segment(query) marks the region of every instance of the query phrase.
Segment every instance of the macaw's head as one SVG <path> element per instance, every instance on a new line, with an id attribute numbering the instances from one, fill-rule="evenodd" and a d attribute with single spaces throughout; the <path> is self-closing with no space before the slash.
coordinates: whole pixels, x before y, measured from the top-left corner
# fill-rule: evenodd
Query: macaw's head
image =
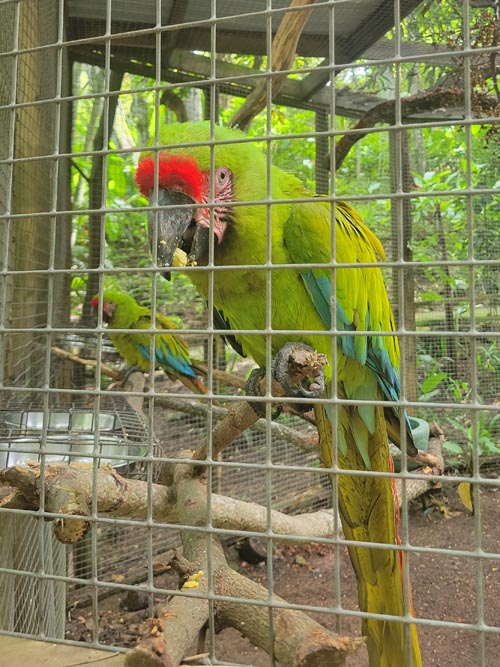
<path id="1" fill-rule="evenodd" d="M 135 180 L 144 196 L 148 197 L 152 206 L 158 204 L 159 210 L 150 212 L 148 228 L 151 247 L 156 243 L 158 265 L 171 267 L 176 249 L 181 248 L 188 256 L 188 262 L 204 264 L 207 260 L 209 243 L 212 229 L 216 246 L 223 246 L 229 228 L 234 225 L 238 215 L 238 207 L 231 206 L 236 200 L 256 199 L 255 182 L 265 186 L 265 177 L 256 178 L 261 163 L 265 166 L 263 155 L 253 144 L 240 142 L 245 135 L 238 131 L 220 127 L 215 128 L 215 145 L 210 146 L 210 123 L 177 123 L 165 126 L 160 138 L 162 144 L 180 146 L 161 151 L 157 158 L 150 153 L 141 158 L 136 174 Z M 157 200 L 155 194 L 156 178 L 158 185 Z M 156 164 L 159 172 L 156 177 Z"/>
<path id="2" fill-rule="evenodd" d="M 124 292 L 116 290 L 105 290 L 102 295 L 102 301 L 97 293 L 89 302 L 90 306 L 97 308 L 101 305 L 102 311 L 103 321 L 111 327 L 125 328 L 134 321 L 136 310 L 140 308 L 135 299 Z"/>

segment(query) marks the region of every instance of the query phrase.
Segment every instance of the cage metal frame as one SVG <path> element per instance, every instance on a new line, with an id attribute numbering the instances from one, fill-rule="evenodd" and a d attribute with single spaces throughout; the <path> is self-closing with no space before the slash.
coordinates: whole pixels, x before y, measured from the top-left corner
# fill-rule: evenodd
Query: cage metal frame
<path id="1" fill-rule="evenodd" d="M 48 302 L 49 322 L 43 333 L 48 334 L 48 340 L 60 333 L 79 333 L 78 329 L 52 325 L 53 301 L 54 297 L 53 280 L 57 274 L 79 275 L 94 272 L 100 276 L 100 293 L 102 293 L 104 276 L 122 272 L 124 267 L 104 268 L 104 255 L 101 255 L 101 266 L 96 269 L 82 268 L 62 269 L 56 267 L 56 219 L 74 213 L 69 210 L 59 210 L 58 171 L 61 158 L 93 156 L 96 151 L 85 151 L 65 153 L 60 151 L 61 137 L 61 101 L 74 102 L 85 99 L 103 97 L 105 109 L 109 109 L 109 104 L 111 97 L 151 90 L 156 92 L 155 113 L 155 131 L 152 145 L 128 149 L 102 149 L 104 158 L 103 191 L 102 206 L 97 210 L 87 209 L 82 213 L 96 212 L 104 217 L 116 210 L 105 205 L 107 192 L 107 156 L 140 151 L 147 148 L 158 154 L 162 147 L 160 140 L 160 96 L 163 89 L 175 86 L 163 83 L 161 77 L 162 65 L 161 34 L 175 29 L 175 26 L 165 26 L 161 24 L 161 0 L 156 0 L 157 25 L 147 31 L 155 36 L 157 45 L 155 66 L 156 74 L 155 86 L 148 88 L 114 91 L 109 91 L 109 77 L 112 63 L 111 52 L 113 41 L 124 34 L 111 34 L 112 0 L 106 0 L 105 71 L 105 90 L 98 94 L 62 95 L 63 51 L 69 44 L 64 37 L 65 2 L 59 0 L 57 38 L 55 43 L 32 47 L 25 49 L 19 49 L 17 32 L 13 50 L 8 53 L 0 54 L 0 58 L 12 56 L 13 81 L 16 82 L 18 58 L 24 54 L 35 54 L 48 49 L 54 49 L 57 60 L 56 94 L 54 99 L 20 102 L 16 102 L 16 85 L 12 88 L 11 102 L 2 108 L 10 113 L 11 123 L 8 158 L 1 161 L 10 171 L 10 189 L 6 212 L 0 215 L 0 219 L 6 227 L 6 237 L 8 241 L 12 226 L 20 219 L 31 218 L 51 218 L 51 228 L 49 246 L 49 268 L 34 269 L 33 274 L 48 275 Z M 472 244 L 474 223 L 473 197 L 481 194 L 494 195 L 499 193 L 496 188 L 479 188 L 474 186 L 470 166 L 472 162 L 472 150 L 471 127 L 485 121 L 474 117 L 470 102 L 471 83 L 469 61 L 470 57 L 479 53 L 493 53 L 493 48 L 471 49 L 469 29 L 469 0 L 463 2 L 464 49 L 453 51 L 453 56 L 464 56 L 464 75 L 465 107 L 463 119 L 403 123 L 401 113 L 400 66 L 410 58 L 401 54 L 401 44 L 402 40 L 398 0 L 391 3 L 394 14 L 394 58 L 370 61 L 364 64 L 389 64 L 394 65 L 396 86 L 395 95 L 396 122 L 383 130 L 396 136 L 403 130 L 457 125 L 464 128 L 466 138 L 467 186 L 465 190 L 452 189 L 436 192 L 403 192 L 401 180 L 401 168 L 395 171 L 400 175 L 396 192 L 384 193 L 383 198 L 394 200 L 401 210 L 403 200 L 424 197 L 462 197 L 466 200 L 467 220 L 470 244 L 468 260 L 438 260 L 434 262 L 404 261 L 401 238 L 398 259 L 382 263 L 383 268 L 396 268 L 402 276 L 406 267 L 439 266 L 456 266 L 468 268 L 471 276 L 469 298 L 470 304 L 474 305 L 474 267 L 487 265 L 498 266 L 498 261 L 475 258 Z M 476 499 L 475 528 L 476 540 L 474 549 L 445 549 L 414 545 L 409 541 L 408 528 L 408 507 L 403 494 L 407 480 L 422 479 L 439 481 L 439 477 L 431 477 L 406 470 L 406 459 L 403 453 L 403 471 L 399 474 L 403 487 L 402 515 L 403 519 L 401 534 L 402 544 L 399 548 L 406 553 L 430 553 L 443 556 L 454 555 L 475 560 L 476 566 L 477 623 L 460 623 L 419 617 L 414 618 L 408 614 L 404 617 L 395 617 L 399 622 L 414 623 L 422 629 L 426 626 L 473 631 L 479 634 L 479 666 L 486 667 L 485 638 L 488 634 L 500 634 L 500 628 L 485 624 L 483 609 L 483 593 L 484 587 L 482 565 L 484 559 L 500 560 L 500 554 L 485 552 L 481 546 L 481 515 L 478 489 L 483 486 L 499 487 L 500 481 L 492 479 L 485 479 L 480 473 L 478 437 L 478 413 L 485 410 L 498 411 L 498 406 L 482 404 L 477 393 L 477 383 L 478 371 L 475 352 L 477 339 L 485 334 L 477 329 L 473 306 L 470 310 L 470 331 L 449 331 L 429 332 L 429 336 L 465 337 L 470 341 L 472 374 L 474 379 L 471 400 L 464 406 L 471 412 L 475 445 L 473 452 L 473 473 L 467 480 L 472 483 Z M 316 605 L 283 604 L 273 600 L 273 568 L 272 555 L 273 543 L 280 537 L 272 531 L 271 515 L 273 482 L 272 475 L 284 470 L 293 472 L 314 473 L 310 467 L 292 465 L 278 466 L 273 462 L 271 425 L 269 419 L 266 435 L 266 464 L 225 461 L 219 461 L 212 457 L 210 436 L 214 422 L 209 412 L 207 421 L 208 449 L 206 464 L 210 483 L 216 469 L 232 468 L 265 470 L 267 477 L 267 496 L 268 518 L 267 530 L 263 533 L 212 527 L 210 493 L 208 499 L 209 521 L 207 527 L 193 527 L 154 521 L 151 512 L 145 521 L 140 523 L 149 530 L 147 543 L 148 559 L 148 580 L 145 589 L 151 596 L 156 593 L 165 593 L 189 597 L 189 593 L 181 590 L 159 589 L 155 587 L 152 568 L 153 556 L 152 534 L 153 528 L 181 529 L 188 531 L 194 530 L 208 535 L 253 536 L 265 539 L 267 546 L 267 568 L 269 600 L 263 601 L 229 598 L 215 594 L 209 572 L 209 591 L 207 597 L 212 608 L 220 600 L 260 605 L 269 608 L 269 631 L 273 632 L 273 609 L 282 607 L 327 613 L 342 616 L 370 617 L 374 615 L 343 608 L 340 602 L 340 581 L 339 558 L 335 559 L 334 572 L 337 594 L 334 603 L 328 608 Z M 320 132 L 314 131 L 297 134 L 275 136 L 272 131 L 272 77 L 273 72 L 270 68 L 272 49 L 271 17 L 275 14 L 289 10 L 273 9 L 271 0 L 267 0 L 266 9 L 261 12 L 267 23 L 268 69 L 260 75 L 267 81 L 267 132 L 260 139 L 266 142 L 267 168 L 266 180 L 267 198 L 261 201 L 251 202 L 265 207 L 267 219 L 268 259 L 266 264 L 255 267 L 251 265 L 238 265 L 238 269 L 250 268 L 266 272 L 268 296 L 267 309 L 267 326 L 264 332 L 267 339 L 267 368 L 271 368 L 271 335 L 276 332 L 271 328 L 271 271 L 290 266 L 296 269 L 302 265 L 280 265 L 272 263 L 270 238 L 271 224 L 271 207 L 279 203 L 285 203 L 290 200 L 277 201 L 272 199 L 271 152 L 270 147 L 272 142 L 288 139 L 311 138 L 323 137 L 330 140 L 355 131 L 338 130 L 332 127 Z M 51 210 L 31 213 L 15 213 L 11 212 L 12 196 L 13 165 L 33 160 L 51 165 L 52 175 Z M 15 157 L 14 142 L 15 136 L 14 125 L 17 108 L 45 105 L 55 105 L 53 152 L 45 156 Z M 227 80 L 217 78 L 215 55 L 217 51 L 217 27 L 220 20 L 217 16 L 217 0 L 211 0 L 211 18 L 201 23 L 211 28 L 212 38 L 212 70 L 210 78 L 177 83 L 175 87 L 198 86 L 212 90 L 224 83 L 233 83 L 238 77 Z M 332 29 L 336 6 L 343 4 L 349 4 L 350 0 L 329 0 L 317 4 L 328 8 L 331 16 L 330 35 L 331 62 L 321 67 L 330 75 L 330 115 L 335 115 L 335 75 L 337 71 L 358 66 L 354 63 L 335 64 L 334 55 L 334 37 Z M 99 642 L 98 634 L 99 622 L 99 589 L 133 590 L 134 586 L 100 581 L 95 568 L 91 577 L 78 583 L 90 583 L 93 588 L 93 617 L 95 629 L 93 641 L 85 645 L 97 648 L 110 648 Z M 227 270 L 232 267 L 215 267 L 213 260 L 213 246 L 212 242 L 208 270 L 211 276 L 212 289 L 209 297 L 208 324 L 206 329 L 192 329 L 191 333 L 206 334 L 211 344 L 216 335 L 221 333 L 214 324 L 211 313 L 213 302 L 213 276 L 215 272 Z M 38 387 L 23 387 L 23 392 L 42 393 L 46 412 L 49 410 L 49 399 L 52 393 L 65 393 L 60 388 L 54 389 L 50 387 L 50 344 L 46 349 L 44 385 L 42 389 Z M 136 522 L 125 519 L 108 519 L 97 514 L 97 495 L 94 487 L 92 516 L 86 518 L 93 526 L 110 524 L 114 525 L 135 526 Z M 148 484 L 153 482 L 152 464 L 159 461 L 175 463 L 179 460 L 175 457 L 163 456 L 159 458 L 153 452 L 154 441 L 150 439 L 148 456 L 139 459 L 146 465 Z M 47 512 L 45 508 L 44 487 L 44 469 L 42 465 L 40 509 L 30 515 L 43 519 L 63 518 L 67 515 Z M 83 392 L 95 399 L 95 413 L 97 416 L 102 396 L 115 395 L 113 391 L 100 390 L 100 369 L 98 364 L 96 375 L 96 389 Z M 331 538 L 314 538 L 315 542 L 334 545 L 337 551 L 343 546 L 350 543 L 340 535 L 340 526 L 337 520 L 335 535 Z M 401 377 L 405 377 L 405 338 L 418 336 L 416 331 L 406 331 L 400 328 L 397 332 L 401 347 Z M 315 335 L 331 336 L 332 341 L 332 363 L 335 375 L 337 351 L 335 342 L 338 331 L 333 317 L 330 331 L 320 332 L 314 331 Z M 75 583 L 75 579 L 71 577 L 58 577 L 42 571 L 34 573 L 23 572 L 23 576 Z M 214 137 L 216 110 L 216 97 L 213 93 L 210 97 L 211 146 L 218 144 Z M 107 331 L 100 315 L 96 331 L 97 357 L 99 360 L 103 337 Z M 150 406 L 149 413 L 152 421 L 155 399 L 158 394 L 153 380 L 145 397 Z M 162 269 L 153 257 L 152 267 L 134 269 L 134 272 L 153 275 L 161 273 Z M 350 201 L 367 201 L 380 199 L 382 195 L 351 195 L 340 199 Z M 154 204 L 139 208 L 123 208 L 124 213 L 141 210 L 144 215 L 158 211 L 159 207 Z M 22 331 L 26 329 L 9 328 L 5 320 L 4 309 L 0 314 L 0 333 Z M 462 402 L 450 403 L 429 402 L 432 407 L 464 409 Z M 405 400 L 403 380 L 403 396 L 400 403 L 402 409 L 422 407 L 422 403 Z M 208 386 L 212 386 L 213 377 L 210 371 L 212 367 L 212 345 L 208 346 Z M 356 402 L 338 398 L 334 386 L 334 395 L 330 401 L 333 405 L 355 404 Z M 93 561 L 97 561 L 97 546 L 96 531 L 91 529 Z M 341 198 L 335 194 L 335 178 L 331 177 L 331 194 L 326 198 L 333 203 Z M 375 475 L 392 476 L 388 473 L 350 471 L 346 474 L 366 476 Z M 404 309 L 404 280 L 399 280 L 399 306 Z M 110 133 L 107 113 L 105 113 L 104 142 L 107 147 Z M 271 408 L 270 374 L 268 380 L 266 403 L 269 417 Z M 156 300 L 156 282 L 152 280 L 152 309 L 154 315 Z M 210 406 L 213 401 L 221 398 L 220 394 L 209 393 L 205 399 Z M 216 647 L 215 629 L 211 623 L 210 634 L 212 645 Z M 335 465 L 329 471 L 334 477 L 344 473 Z M 446 481 L 463 481 L 463 475 L 452 475 Z M 10 245 L 7 241 L 3 267 L 9 267 L 7 251 Z M 303 332 L 294 329 L 286 332 L 293 336 L 302 333 L 313 333 L 307 330 Z M 289 70 L 285 73 L 310 72 L 313 68 L 304 68 L 300 70 Z M 334 484 L 332 491 L 333 507 L 337 502 L 337 492 Z M 234 402 L 249 400 L 245 397 L 227 396 Z M 101 248 L 105 247 L 105 228 L 102 224 Z M 298 535 L 289 537 L 299 543 L 308 539 Z M 335 226 L 332 225 L 332 247 L 335 247 Z M 16 273 L 4 268 L 2 273 L 4 277 Z M 406 583 L 409 581 L 408 558 L 405 570 Z M 91 43 L 93 38 L 77 40 L 77 43 Z M 4 282 L 2 297 L 5 304 L 7 289 Z M 329 171 L 335 175 L 334 155 Z M 19 3 L 12 0 L 17 12 L 19 22 Z M 263 333 L 259 331 L 235 331 L 235 333 Z M 1 389 L 16 391 L 16 387 L 5 386 Z M 487 332 L 493 338 L 498 338 L 499 334 L 495 332 Z M 377 548 L 394 548 L 388 545 L 377 544 Z M 331 267 L 333 275 L 337 264 L 332 260 Z M 291 398 L 286 400 L 291 403 L 304 400 Z M 48 420 L 44 425 L 45 438 L 48 430 Z M 215 204 L 209 202 L 208 206 L 212 212 Z M 401 158 L 401 143 L 396 154 Z M 491 123 L 498 122 L 498 118 L 486 120 Z M 67 643 L 78 643 L 68 640 L 55 639 Z M 368 332 L 361 331 L 352 335 L 363 335 Z M 432 54 L 426 54 L 425 59 L 432 59 Z M 376 127 L 366 132 L 379 132 Z M 182 334 L 183 330 L 179 329 L 172 332 Z M 212 167 L 214 163 L 214 152 L 212 148 Z M 41 531 L 37 539 L 44 540 Z M 98 446 L 98 432 L 94 443 Z M 254 141 L 254 139 L 241 139 L 241 141 Z M 187 273 L 194 269 L 188 269 L 182 269 Z M 379 406 L 381 401 L 371 402 Z M 209 551 L 211 542 L 207 539 Z M 414 55 L 411 60 L 419 59 Z M 148 333 L 156 332 L 152 328 Z M 89 330 L 80 330 L 83 334 Z"/>

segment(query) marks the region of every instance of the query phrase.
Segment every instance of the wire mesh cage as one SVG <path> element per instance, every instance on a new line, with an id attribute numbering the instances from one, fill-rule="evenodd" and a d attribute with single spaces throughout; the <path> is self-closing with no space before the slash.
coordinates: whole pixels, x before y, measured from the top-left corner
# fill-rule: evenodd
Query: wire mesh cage
<path id="1" fill-rule="evenodd" d="M 451 665 L 460 650 L 466 663 L 486 667 L 497 664 L 500 641 L 498 503 L 500 455 L 499 249 L 500 233 L 499 63 L 500 7 L 497 0 L 317 0 L 143 0 L 7 0 L 0 3 L 0 575 L 0 635 L 43 638 L 101 649 L 156 651 L 172 664 L 323 665 Z"/>

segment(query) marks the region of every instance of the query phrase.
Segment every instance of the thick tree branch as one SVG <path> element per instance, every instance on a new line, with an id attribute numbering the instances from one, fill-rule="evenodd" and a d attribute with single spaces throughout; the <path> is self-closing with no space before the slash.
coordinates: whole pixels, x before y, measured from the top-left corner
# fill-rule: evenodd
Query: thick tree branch
<path id="1" fill-rule="evenodd" d="M 227 565 L 219 539 L 204 532 L 186 531 L 181 532 L 184 558 L 177 560 L 177 568 L 190 576 L 181 589 L 191 592 L 193 597 L 176 596 L 159 611 L 158 618 L 147 622 L 147 635 L 125 660 L 126 667 L 176 667 L 196 639 L 198 633 L 208 619 L 209 605 L 207 600 L 209 567 L 212 573 L 214 594 L 227 598 L 240 598 L 263 602 L 269 599 L 268 590 L 237 573 Z M 215 605 L 216 619 L 220 624 L 234 627 L 247 636 L 252 643 L 275 655 L 279 663 L 291 667 L 305 667 L 320 664 L 320 660 L 333 665 L 344 665 L 346 656 L 355 651 L 364 641 L 338 635 L 329 631 L 301 611 L 286 609 L 275 609 L 275 635 L 269 639 L 269 613 L 266 606 L 219 600 Z M 199 476 L 193 476 L 193 467 L 179 464 L 176 470 L 174 483 L 178 491 L 178 508 L 180 522 L 185 525 L 206 526 L 208 521 L 205 483 Z M 274 596 L 276 604 L 285 601 Z"/>
<path id="2" fill-rule="evenodd" d="M 179 522 L 175 487 L 152 483 L 149 496 L 148 485 L 145 481 L 124 478 L 110 466 L 101 466 L 96 473 L 97 501 L 96 511 L 102 516 L 142 520 L 147 519 L 150 502 L 153 519 L 158 522 Z M 48 512 L 63 513 L 73 516 L 84 517 L 90 513 L 92 505 L 93 466 L 89 464 L 50 464 L 45 466 L 45 508 Z M 0 471 L 0 507 L 38 511 L 40 496 L 40 464 L 17 465 Z M 261 505 L 213 493 L 211 499 L 213 526 L 222 528 L 266 533 L 269 510 Z M 271 514 L 272 531 L 284 537 L 288 535 L 322 538 L 330 536 L 334 530 L 334 517 L 331 509 L 291 516 L 272 509 Z M 433 435 L 430 440 L 427 458 L 430 462 L 439 461 L 437 467 L 425 469 L 428 473 L 439 474 L 442 469 L 442 444 L 445 436 L 433 426 Z M 414 480 L 406 481 L 406 498 L 408 502 L 427 491 L 434 481 Z M 399 494 L 401 498 L 401 481 L 396 477 Z"/>
<path id="3" fill-rule="evenodd" d="M 212 507 L 213 524 L 217 527 L 244 531 L 267 532 L 268 509 L 258 504 L 244 501 L 225 496 L 214 494 L 211 499 Z M 320 510 L 316 512 L 300 514 L 291 516 L 275 510 L 271 510 L 271 524 L 273 532 L 285 537 L 288 535 L 310 537 L 330 537 L 334 532 L 334 515 L 333 510 Z"/>
<path id="4" fill-rule="evenodd" d="M 345 135 L 335 143 L 335 170 L 339 169 L 352 147 L 367 134 L 366 130 L 372 128 L 379 123 L 384 123 L 393 125 L 396 121 L 396 104 L 394 100 L 388 100 L 382 102 L 371 109 L 351 128 L 357 132 Z M 415 95 L 401 98 L 401 115 L 403 121 L 410 116 L 443 108 L 461 106 L 465 104 L 464 90 L 460 88 L 438 88 Z M 474 91 L 472 95 L 472 107 L 477 115 L 492 115 L 495 111 L 495 98 L 484 93 Z M 329 169 L 331 158 L 330 154 L 325 157 L 325 167 Z"/>
<path id="5" fill-rule="evenodd" d="M 146 622 L 146 630 L 137 648 L 127 655 L 124 667 L 177 667 L 197 638 L 198 634 L 207 621 L 209 613 L 208 591 L 208 577 L 209 567 L 213 568 L 214 563 L 225 559 L 222 548 L 215 538 L 210 538 L 205 532 L 181 531 L 184 555 L 192 563 L 192 571 L 199 573 L 195 588 L 186 590 L 194 590 L 192 597 L 175 596 L 159 610 L 157 617 Z M 193 477 L 193 467 L 180 464 L 175 469 L 174 483 L 178 489 L 177 504 L 180 522 L 185 525 L 198 526 L 206 526 L 208 522 L 206 500 L 206 487 L 199 477 Z M 207 544 L 211 539 L 211 549 Z"/>
<path id="6" fill-rule="evenodd" d="M 313 9 L 304 9 L 300 11 L 285 12 L 272 43 L 272 63 L 271 67 L 273 72 L 278 72 L 289 69 L 294 62 L 298 41 Z M 245 102 L 236 112 L 230 122 L 230 126 L 246 130 L 252 120 L 266 105 L 268 101 L 267 88 L 268 82 L 267 78 L 260 78 L 254 89 L 248 96 Z M 284 74 L 274 74 L 271 80 L 272 91 L 270 103 L 277 96 L 286 78 Z M 308 6 L 314 4 L 316 0 L 292 0 L 290 7 Z"/>
<path id="7" fill-rule="evenodd" d="M 76 464 L 70 466 L 59 464 L 45 466 L 44 483 L 45 508 L 50 512 L 68 514 L 69 519 L 55 521 L 56 534 L 63 542 L 72 542 L 86 534 L 85 516 L 93 509 L 100 514 L 140 519 L 148 517 L 148 505 L 151 504 L 153 517 L 158 521 L 167 520 L 191 528 L 181 530 L 184 557 L 178 560 L 178 569 L 188 576 L 182 587 L 182 595 L 174 595 L 167 604 L 158 611 L 158 615 L 144 624 L 143 637 L 137 648 L 126 656 L 125 667 L 178 667 L 207 621 L 210 610 L 208 598 L 208 573 L 211 572 L 212 590 L 219 599 L 214 608 L 219 626 L 230 625 L 246 635 L 252 643 L 275 655 L 279 663 L 293 667 L 308 667 L 321 664 L 344 665 L 346 656 L 358 648 L 363 640 L 338 635 L 327 630 L 303 612 L 277 607 L 274 611 L 274 637 L 268 638 L 269 612 L 267 606 L 251 602 L 266 603 L 269 598 L 268 590 L 234 571 L 228 566 L 218 537 L 204 530 L 208 523 L 207 491 L 205 478 L 197 472 L 192 464 L 180 461 L 174 468 L 171 488 L 153 484 L 149 490 L 147 483 L 123 478 L 107 465 L 94 472 L 92 465 Z M 266 532 L 268 519 L 267 509 L 254 504 L 214 495 L 211 504 L 212 526 Z M 1 505 L 37 510 L 40 496 L 40 465 L 24 465 L 0 471 L 0 482 L 5 488 Z M 286 539 L 288 535 L 310 536 L 313 532 L 325 537 L 334 533 L 334 512 L 326 511 L 292 517 L 273 511 L 271 517 L 273 531 Z M 92 487 L 97 480 L 97 506 L 92 509 Z M 280 605 L 286 601 L 273 595 L 273 603 Z M 442 433 L 435 436 L 441 440 Z M 197 532 L 196 526 L 204 528 Z"/>
<path id="8" fill-rule="evenodd" d="M 356 650 L 364 640 L 335 635 L 302 612 L 280 607 L 274 608 L 274 636 L 269 637 L 269 591 L 232 570 L 227 564 L 219 538 L 205 529 L 209 524 L 206 481 L 199 464 L 180 460 L 171 467 L 171 484 L 167 487 L 121 477 L 108 465 L 94 471 L 92 464 L 46 465 L 43 475 L 45 506 L 48 512 L 66 514 L 68 518 L 54 520 L 56 536 L 62 541 L 71 543 L 82 538 L 88 527 L 86 516 L 93 513 L 137 519 L 149 517 L 149 507 L 155 520 L 180 523 L 184 557 L 177 565 L 188 577 L 182 586 L 182 594 L 173 596 L 158 612 L 157 617 L 146 622 L 141 642 L 126 658 L 125 667 L 178 667 L 213 612 L 220 626 L 229 625 L 244 633 L 252 643 L 273 654 L 279 663 L 291 667 L 310 667 L 321 664 L 344 665 L 346 656 Z M 39 465 L 27 465 L 0 470 L 0 506 L 38 509 L 41 478 Z M 266 508 L 220 496 L 211 496 L 211 518 L 213 527 L 267 532 L 268 513 Z M 271 515 L 272 529 L 284 539 L 291 535 L 310 536 L 313 530 L 323 537 L 332 535 L 334 527 L 334 513 L 326 511 L 292 517 L 273 511 Z M 257 422 L 257 415 L 249 403 L 243 403 L 235 413 L 228 412 L 213 430 L 214 452 L 220 451 L 250 424 Z M 291 352 L 287 362 L 307 377 L 314 376 L 307 364 L 298 364 Z M 282 396 L 285 390 L 278 382 L 272 382 L 272 396 Z M 211 608 L 208 598 L 211 591 L 218 597 L 216 604 Z M 315 354 L 310 360 L 317 372 L 320 355 Z M 265 376 L 256 387 L 259 393 L 266 389 Z M 281 606 L 285 601 L 273 595 L 272 602 Z M 198 456 L 204 454 L 204 445 L 199 448 Z M 435 435 L 441 443 L 442 432 Z M 96 496 L 98 506 L 92 506 Z"/>
<path id="9" fill-rule="evenodd" d="M 151 501 L 149 499 L 147 482 L 124 478 L 109 466 L 103 466 L 97 470 L 97 512 L 103 516 L 142 520 L 147 518 L 149 501 L 151 505 L 153 520 L 176 523 L 179 519 L 174 488 L 156 484 L 151 484 Z M 82 517 L 89 514 L 92 503 L 93 468 L 91 464 L 50 464 L 45 467 L 45 508 L 48 512 L 61 513 Z M 17 466 L 0 470 L 0 507 L 31 510 L 39 510 L 40 488 L 40 464 L 30 464 Z M 213 526 L 229 529 L 254 531 L 265 533 L 267 529 L 267 509 L 260 505 L 216 494 L 211 495 Z M 271 516 L 273 531 L 284 536 L 288 534 L 315 537 L 327 537 L 333 533 L 333 513 L 328 510 L 292 516 L 273 510 Z"/>
<path id="10" fill-rule="evenodd" d="M 347 656 L 353 653 L 364 643 L 364 639 L 338 635 L 328 630 L 301 611 L 290 609 L 276 608 L 274 612 L 274 638 L 269 632 L 269 612 L 267 606 L 257 606 L 224 600 L 217 603 L 218 618 L 222 623 L 232 626 L 248 638 L 253 644 L 262 648 L 269 654 L 273 653 L 278 663 L 290 667 L 311 667 L 322 665 L 343 666 Z M 268 599 L 268 592 L 265 588 L 243 576 L 226 565 L 216 572 L 216 591 L 219 595 L 244 598 L 249 600 L 262 601 Z M 273 601 L 278 604 L 285 602 L 282 598 L 273 594 Z"/>

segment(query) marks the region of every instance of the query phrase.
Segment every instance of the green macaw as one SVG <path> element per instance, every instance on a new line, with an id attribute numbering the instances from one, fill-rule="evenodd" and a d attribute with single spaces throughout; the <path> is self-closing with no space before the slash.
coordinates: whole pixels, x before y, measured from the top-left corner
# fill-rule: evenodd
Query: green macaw
<path id="1" fill-rule="evenodd" d="M 122 358 L 131 365 L 139 367 L 143 372 L 150 372 L 152 366 L 163 369 L 172 380 L 180 380 L 187 388 L 196 393 L 207 393 L 207 389 L 193 368 L 187 344 L 179 335 L 165 332 L 176 327 L 174 322 L 160 313 L 156 313 L 154 328 L 160 332 L 155 334 L 118 332 L 112 330 L 117 329 L 149 330 L 153 328 L 151 310 L 138 304 L 135 299 L 126 293 L 116 290 L 104 290 L 102 297 L 102 305 L 103 319 L 107 324 L 111 341 Z M 154 364 L 150 363 L 151 335 L 155 335 L 155 357 Z M 98 307 L 101 301 L 96 294 L 90 301 L 91 306 Z"/>
<path id="2" fill-rule="evenodd" d="M 394 545 L 394 549 L 349 545 L 350 556 L 357 576 L 359 604 L 362 611 L 399 617 L 412 610 L 406 607 L 402 552 L 398 550 L 398 506 L 394 499 L 394 480 L 387 476 L 348 475 L 343 470 L 392 472 L 387 435 L 401 445 L 398 405 L 372 405 L 365 401 L 397 401 L 400 393 L 398 344 L 393 317 L 380 268 L 357 264 L 372 264 L 384 259 L 382 244 L 347 203 L 336 201 L 334 236 L 331 227 L 331 203 L 311 194 L 297 178 L 273 166 L 268 179 L 266 158 L 242 132 L 216 126 L 211 138 L 209 122 L 167 125 L 162 131 L 160 144 L 177 147 L 142 156 L 136 175 L 137 185 L 153 206 L 165 207 L 149 215 L 150 240 L 156 244 L 157 264 L 165 267 L 187 263 L 178 257 L 188 253 L 188 264 L 199 266 L 187 273 L 207 302 L 211 288 L 218 322 L 224 321 L 244 353 L 266 367 L 266 337 L 270 337 L 273 356 L 289 342 L 304 343 L 326 356 L 330 363 L 325 368 L 326 398 L 333 396 L 332 369 L 335 361 L 338 398 L 351 401 L 336 408 L 326 400 L 314 404 L 323 466 L 330 468 L 335 463 L 342 471 L 332 473 L 338 484 L 339 509 L 346 540 Z M 372 617 L 363 620 L 371 667 L 421 666 L 416 624 Z M 235 268 L 212 271 L 212 286 L 206 266 L 212 232 L 214 266 Z M 409 455 L 418 453 L 406 427 L 405 446 Z M 331 417 L 337 409 L 337 432 L 334 440 Z M 268 258 L 274 267 L 268 286 Z M 332 268 L 332 260 L 352 266 Z M 332 359 L 332 336 L 336 341 L 336 355 Z M 158 167 L 158 189 L 155 193 L 156 163 Z M 265 318 L 270 300 L 270 322 Z M 280 203 L 267 205 L 269 198 Z M 331 335 L 315 334 L 332 330 Z M 301 394 L 312 394 L 304 388 Z"/>

